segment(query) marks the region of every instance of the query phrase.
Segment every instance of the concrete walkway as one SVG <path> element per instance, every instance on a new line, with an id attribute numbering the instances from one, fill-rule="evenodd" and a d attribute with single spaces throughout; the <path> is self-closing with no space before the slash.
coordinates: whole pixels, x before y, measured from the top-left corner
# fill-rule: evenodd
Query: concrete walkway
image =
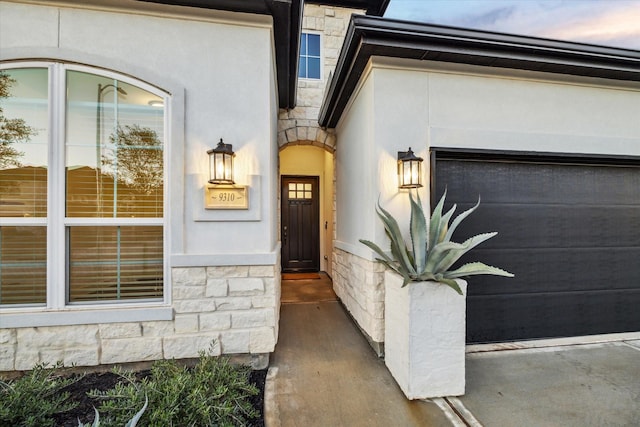
<path id="1" fill-rule="evenodd" d="M 336 427 L 375 426 L 448 426 L 452 425 L 434 402 L 408 401 L 397 386 L 381 360 L 376 355 L 338 302 L 322 302 L 302 304 L 282 304 L 281 312 L 279 340 L 272 358 L 265 396 L 265 419 L 267 427 L 318 426 Z"/>
<path id="2" fill-rule="evenodd" d="M 296 426 L 480 426 L 492 427 L 563 426 L 640 426 L 640 341 L 617 342 L 532 349 L 471 353 L 467 355 L 467 387 L 465 396 L 429 401 L 407 401 L 381 360 L 377 357 L 338 301 L 301 304 L 284 304 L 281 309 L 280 336 L 272 361 L 265 394 L 265 418 L 267 427 Z"/>

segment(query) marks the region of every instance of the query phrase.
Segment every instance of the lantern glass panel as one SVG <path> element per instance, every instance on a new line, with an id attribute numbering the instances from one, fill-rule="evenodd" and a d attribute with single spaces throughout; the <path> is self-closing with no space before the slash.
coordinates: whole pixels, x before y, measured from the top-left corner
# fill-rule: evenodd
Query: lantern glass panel
<path id="1" fill-rule="evenodd" d="M 220 184 L 228 183 L 233 184 L 232 170 L 233 172 L 233 154 L 217 152 L 210 152 L 210 182 Z"/>
<path id="2" fill-rule="evenodd" d="M 399 188 L 416 188 L 422 186 L 421 179 L 421 162 L 418 158 L 417 160 L 412 160 L 398 161 L 398 172 Z"/>

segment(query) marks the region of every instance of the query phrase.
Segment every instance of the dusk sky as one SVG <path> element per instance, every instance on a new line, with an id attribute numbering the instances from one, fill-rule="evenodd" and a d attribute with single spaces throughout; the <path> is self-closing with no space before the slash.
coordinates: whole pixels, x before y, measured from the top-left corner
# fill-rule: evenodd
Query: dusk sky
<path id="1" fill-rule="evenodd" d="M 390 18 L 516 34 L 580 42 L 640 50 L 640 0 L 392 0 L 384 16 Z"/>

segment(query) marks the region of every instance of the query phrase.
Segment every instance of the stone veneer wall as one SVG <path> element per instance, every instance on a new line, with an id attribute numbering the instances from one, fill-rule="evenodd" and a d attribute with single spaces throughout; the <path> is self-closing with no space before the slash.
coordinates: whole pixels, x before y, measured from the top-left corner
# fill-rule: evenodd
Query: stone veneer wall
<path id="1" fill-rule="evenodd" d="M 93 366 L 107 364 L 149 361 L 160 359 L 180 359 L 197 357 L 200 350 L 208 350 L 214 341 L 214 354 L 252 354 L 255 368 L 264 368 L 268 362 L 268 353 L 273 352 L 277 340 L 280 300 L 280 263 L 275 265 L 194 267 L 172 269 L 174 319 L 169 321 L 157 321 L 0 329 L 0 371 L 27 370 L 39 362 L 54 363 L 61 360 L 65 366 Z"/>
<path id="2" fill-rule="evenodd" d="M 337 63 L 339 52 L 343 43 L 347 28 L 352 14 L 362 14 L 363 10 L 330 7 L 321 5 L 305 4 L 302 22 L 302 31 L 321 33 L 321 42 L 323 66 L 321 80 L 305 79 L 299 79 L 297 87 L 297 107 L 288 111 L 282 110 L 279 115 L 278 128 L 278 143 L 281 148 L 288 144 L 306 144 L 318 146 L 331 152 L 335 152 L 336 136 L 334 130 L 320 128 L 317 121 L 327 82 Z"/>
<path id="3" fill-rule="evenodd" d="M 381 356 L 383 352 L 384 332 L 384 266 L 379 263 L 367 260 L 338 248 L 334 247 L 333 258 L 333 283 L 335 292 L 367 338 L 374 349 Z"/>

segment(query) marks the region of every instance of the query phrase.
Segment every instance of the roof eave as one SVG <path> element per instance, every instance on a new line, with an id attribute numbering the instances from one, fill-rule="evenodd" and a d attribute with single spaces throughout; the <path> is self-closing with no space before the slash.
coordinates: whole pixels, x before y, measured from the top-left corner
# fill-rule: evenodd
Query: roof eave
<path id="1" fill-rule="evenodd" d="M 370 58 L 376 56 L 465 64 L 512 69 L 547 72 L 589 77 L 597 77 L 617 80 L 640 81 L 640 51 L 622 49 L 522 36 L 416 23 L 364 16 L 353 16 L 351 20 L 333 77 L 320 110 L 319 122 L 321 126 L 332 128 L 336 126 Z"/>

